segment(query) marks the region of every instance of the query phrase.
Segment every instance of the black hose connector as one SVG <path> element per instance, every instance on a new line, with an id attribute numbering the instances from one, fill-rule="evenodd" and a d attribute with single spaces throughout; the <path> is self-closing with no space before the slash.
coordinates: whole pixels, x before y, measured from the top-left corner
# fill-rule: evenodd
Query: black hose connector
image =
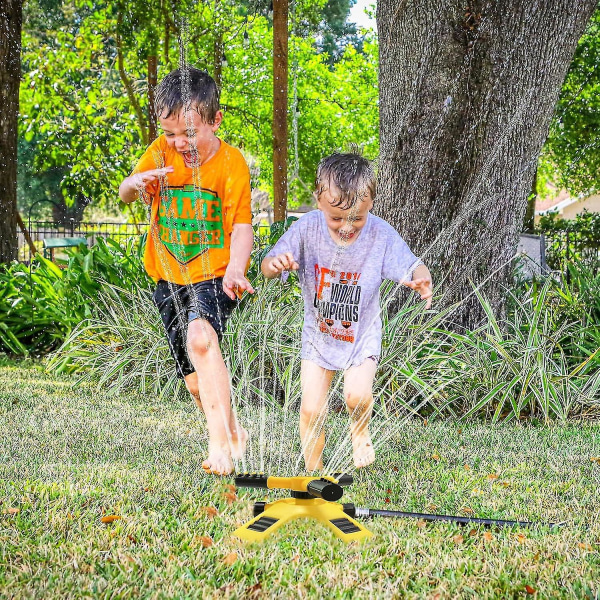
<path id="1" fill-rule="evenodd" d="M 236 487 L 257 488 L 261 488 L 268 489 L 267 481 L 268 477 L 261 473 L 243 473 L 236 476 L 234 480 Z"/>
<path id="2" fill-rule="evenodd" d="M 327 501 L 337 501 L 343 496 L 343 490 L 339 485 L 325 479 L 316 479 L 311 481 L 307 485 L 307 492 L 313 497 L 321 498 Z"/>

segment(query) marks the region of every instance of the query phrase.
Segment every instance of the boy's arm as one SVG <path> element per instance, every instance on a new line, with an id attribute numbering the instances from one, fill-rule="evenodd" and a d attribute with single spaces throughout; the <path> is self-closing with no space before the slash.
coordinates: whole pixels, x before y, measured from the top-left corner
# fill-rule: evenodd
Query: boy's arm
<path id="1" fill-rule="evenodd" d="M 230 260 L 223 278 L 223 288 L 226 294 L 233 300 L 237 297 L 241 296 L 244 290 L 254 294 L 254 290 L 250 283 L 245 276 L 245 270 L 252 250 L 253 240 L 253 229 L 251 224 L 245 223 L 238 223 L 233 225 L 233 229 L 231 237 L 230 256 Z"/>
<path id="2" fill-rule="evenodd" d="M 411 281 L 404 281 L 403 284 L 420 294 L 421 299 L 427 301 L 426 305 L 426 309 L 430 308 L 432 304 L 433 287 L 431 274 L 429 270 L 424 264 L 420 264 L 413 272 Z"/>

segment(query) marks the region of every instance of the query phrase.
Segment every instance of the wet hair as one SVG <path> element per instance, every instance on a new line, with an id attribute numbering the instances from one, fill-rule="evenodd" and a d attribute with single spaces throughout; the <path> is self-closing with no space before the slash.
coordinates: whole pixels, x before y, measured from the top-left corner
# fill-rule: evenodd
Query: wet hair
<path id="1" fill-rule="evenodd" d="M 219 108 L 219 90 L 213 78 L 205 71 L 190 66 L 183 69 L 177 69 L 169 73 L 156 88 L 155 92 L 154 109 L 157 117 L 167 118 L 172 115 L 177 115 L 183 108 L 187 110 L 191 109 L 196 110 L 206 124 L 213 124 Z"/>
<path id="2" fill-rule="evenodd" d="M 325 191 L 334 187 L 340 191 L 340 196 L 330 205 L 346 210 L 354 207 L 359 200 L 367 200 L 367 191 L 373 201 L 375 199 L 376 189 L 376 177 L 374 163 L 361 155 L 358 150 L 347 153 L 335 153 L 321 160 L 317 168 L 315 183 L 317 198 Z"/>

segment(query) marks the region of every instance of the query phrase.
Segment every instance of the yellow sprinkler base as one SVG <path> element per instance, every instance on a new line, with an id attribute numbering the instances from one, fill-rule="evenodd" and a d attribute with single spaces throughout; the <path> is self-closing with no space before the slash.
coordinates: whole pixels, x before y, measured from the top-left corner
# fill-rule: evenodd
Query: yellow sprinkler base
<path id="1" fill-rule="evenodd" d="M 294 497 L 278 500 L 271 503 L 257 502 L 254 506 L 254 518 L 234 531 L 234 535 L 245 541 L 255 542 L 264 540 L 286 523 L 301 518 L 314 519 L 326 525 L 339 538 L 346 542 L 365 539 L 373 535 L 370 531 L 346 513 L 343 505 L 330 501 L 340 498 L 343 492 L 341 486 L 353 482 L 349 475 L 342 475 L 324 478 L 306 477 L 267 477 L 255 474 L 244 474 L 236 478 L 236 486 L 241 487 L 290 488 Z"/>

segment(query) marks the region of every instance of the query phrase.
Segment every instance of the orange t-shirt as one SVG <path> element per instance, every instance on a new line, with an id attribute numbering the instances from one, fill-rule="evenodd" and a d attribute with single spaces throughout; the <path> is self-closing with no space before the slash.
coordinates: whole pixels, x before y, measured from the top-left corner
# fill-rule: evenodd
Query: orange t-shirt
<path id="1" fill-rule="evenodd" d="M 134 173 L 172 165 L 175 171 L 167 174 L 167 184 L 162 190 L 159 180 L 147 185 L 144 200 L 151 205 L 150 224 L 144 257 L 145 269 L 156 282 L 161 279 L 183 285 L 223 276 L 230 259 L 230 242 L 234 223 L 252 223 L 250 179 L 249 169 L 240 151 L 221 140 L 219 149 L 207 162 L 199 167 L 197 181 L 194 181 L 194 170 L 186 166 L 182 156 L 173 148 L 168 146 L 165 136 L 161 135 L 147 149 L 134 169 Z"/>

